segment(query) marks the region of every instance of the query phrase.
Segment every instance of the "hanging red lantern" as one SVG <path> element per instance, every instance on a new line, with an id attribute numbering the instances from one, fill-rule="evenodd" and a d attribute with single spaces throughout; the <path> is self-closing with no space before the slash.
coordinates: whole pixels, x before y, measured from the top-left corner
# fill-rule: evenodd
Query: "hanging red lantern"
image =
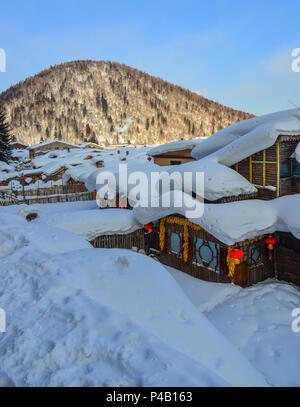
<path id="1" fill-rule="evenodd" d="M 152 159 L 153 158 L 149 157 L 146 159 L 150 162 Z"/>
<path id="2" fill-rule="evenodd" d="M 155 225 L 151 222 L 149 223 L 145 225 L 144 224 L 144 229 L 148 231 L 148 233 L 152 233 L 154 226 Z"/>
<path id="3" fill-rule="evenodd" d="M 234 259 L 234 263 L 236 264 L 240 264 L 240 260 L 243 258 L 244 254 L 244 252 L 242 250 L 238 249 L 232 249 L 234 250 L 230 251 L 230 257 Z"/>
<path id="4" fill-rule="evenodd" d="M 269 236 L 265 238 L 264 241 L 268 246 L 269 249 L 272 250 L 274 245 L 277 243 L 277 238 L 272 236 Z"/>
<path id="5" fill-rule="evenodd" d="M 28 178 L 25 176 L 22 178 L 25 180 Z"/>
<path id="6" fill-rule="evenodd" d="M 273 236 L 269 236 L 265 238 L 264 241 L 268 248 L 269 252 L 269 260 L 272 260 L 272 251 L 274 247 L 274 246 L 277 242 L 277 238 Z"/>

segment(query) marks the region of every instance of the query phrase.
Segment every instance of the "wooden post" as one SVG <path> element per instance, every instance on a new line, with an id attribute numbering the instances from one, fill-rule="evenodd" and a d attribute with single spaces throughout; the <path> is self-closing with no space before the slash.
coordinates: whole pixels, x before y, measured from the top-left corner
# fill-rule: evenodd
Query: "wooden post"
<path id="1" fill-rule="evenodd" d="M 23 195 L 23 199 L 25 202 L 25 187 L 24 172 L 22 175 L 22 183 Z"/>
<path id="2" fill-rule="evenodd" d="M 252 156 L 250 156 L 249 161 L 249 180 L 251 184 L 253 179 L 253 175 L 252 160 Z"/>
<path id="3" fill-rule="evenodd" d="M 263 150 L 263 185 L 265 188 L 266 184 L 266 150 Z"/>
<path id="4" fill-rule="evenodd" d="M 277 183 L 276 192 L 276 196 L 279 197 L 280 195 L 280 143 L 281 142 L 277 141 L 276 148 L 276 164 L 277 172 L 276 170 L 277 176 L 277 180 L 276 185 Z"/>

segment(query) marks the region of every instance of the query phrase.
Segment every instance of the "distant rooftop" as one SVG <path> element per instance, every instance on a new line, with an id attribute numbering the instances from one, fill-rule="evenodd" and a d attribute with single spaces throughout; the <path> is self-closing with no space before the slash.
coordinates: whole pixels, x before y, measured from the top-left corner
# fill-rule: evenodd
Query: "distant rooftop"
<path id="1" fill-rule="evenodd" d="M 56 143 L 60 143 L 64 145 L 69 146 L 71 148 L 79 148 L 78 146 L 67 142 L 56 139 L 52 139 L 54 140 L 49 140 L 41 142 L 37 144 L 33 145 L 29 147 L 29 150 L 32 150 L 40 147 L 46 145 L 51 144 L 55 142 Z"/>

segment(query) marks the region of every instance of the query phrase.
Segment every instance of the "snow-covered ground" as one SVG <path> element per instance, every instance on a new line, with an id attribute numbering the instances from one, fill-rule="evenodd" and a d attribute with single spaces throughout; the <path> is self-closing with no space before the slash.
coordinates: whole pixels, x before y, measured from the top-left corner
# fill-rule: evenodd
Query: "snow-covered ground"
<path id="1" fill-rule="evenodd" d="M 0 208 L 0 307 L 6 311 L 7 321 L 6 332 L 0 333 L 0 385 L 33 386 L 152 386 L 236 386 L 299 385 L 300 356 L 297 352 L 300 336 L 291 330 L 291 310 L 300 306 L 300 292 L 293 286 L 271 280 L 247 289 L 228 284 L 207 283 L 189 276 L 179 271 L 165 267 L 155 260 L 133 251 L 118 249 L 94 249 L 85 239 L 55 225 L 54 219 L 87 215 L 100 212 L 95 201 L 34 205 L 40 218 L 28 223 L 24 218 L 29 208 L 23 205 Z M 109 209 L 101 212 L 116 216 L 127 211 Z"/>
<path id="2" fill-rule="evenodd" d="M 212 283 L 199 280 L 170 267 L 166 267 L 171 274 L 179 284 L 192 303 L 233 343 L 264 376 L 269 383 L 274 386 L 300 386 L 300 356 L 299 352 L 300 338 L 300 333 L 295 333 L 292 329 L 293 318 L 291 314 L 294 308 L 300 308 L 300 289 L 287 283 L 270 279 L 245 289 L 232 284 Z"/>

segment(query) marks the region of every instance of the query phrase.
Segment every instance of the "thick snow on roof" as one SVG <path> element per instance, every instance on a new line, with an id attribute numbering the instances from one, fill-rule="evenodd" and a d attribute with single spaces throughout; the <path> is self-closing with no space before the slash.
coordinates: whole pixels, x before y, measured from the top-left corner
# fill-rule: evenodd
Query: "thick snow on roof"
<path id="1" fill-rule="evenodd" d="M 291 156 L 291 158 L 295 158 L 300 164 L 300 141 L 297 145 L 297 146 L 294 152 Z"/>
<path id="2" fill-rule="evenodd" d="M 29 153 L 28 149 L 22 149 L 18 150 L 16 149 L 12 149 L 11 152 L 12 157 L 16 158 L 20 161 L 26 160 L 29 159 Z"/>
<path id="3" fill-rule="evenodd" d="M 300 238 L 300 219 L 299 215 L 300 199 L 300 194 L 281 197 L 268 201 L 254 199 L 220 204 L 204 204 L 204 212 L 202 217 L 189 218 L 192 222 L 199 225 L 218 239 L 224 243 L 229 245 L 277 231 L 291 232 L 295 237 Z M 137 219 L 144 224 L 157 220 L 163 217 L 177 213 L 186 216 L 186 211 L 190 211 L 192 206 L 195 206 L 195 200 L 189 196 L 183 195 L 183 205 L 180 207 L 174 207 L 175 194 L 182 194 L 178 191 L 175 191 L 171 199 L 171 207 L 167 208 L 135 207 L 133 211 Z"/>
<path id="4" fill-rule="evenodd" d="M 12 141 L 8 143 L 11 145 L 18 144 L 25 146 L 28 146 L 28 144 L 23 143 L 17 140 L 16 141 Z"/>
<path id="5" fill-rule="evenodd" d="M 142 226 L 134 216 L 132 210 L 113 208 L 107 209 L 98 209 L 82 211 L 75 211 L 45 214 L 45 216 L 42 216 L 34 222 L 45 223 L 73 233 L 88 240 L 92 240 L 97 237 L 102 235 L 121 234 L 128 234 L 144 227 Z"/>
<path id="6" fill-rule="evenodd" d="M 64 182 L 69 181 L 67 180 L 72 179 L 75 181 L 85 182 L 90 175 L 91 173 L 95 171 L 95 165 L 90 162 L 87 161 L 86 163 L 81 165 L 75 166 L 67 166 L 68 169 L 65 173 L 62 178 Z"/>
<path id="7" fill-rule="evenodd" d="M 49 176 L 53 174 L 54 174 L 59 171 L 63 168 L 64 168 L 64 164 L 63 166 L 62 163 L 58 162 L 49 162 L 49 163 L 39 169 L 44 175 Z"/>
<path id="8" fill-rule="evenodd" d="M 257 152 L 268 148 L 274 144 L 279 135 L 300 135 L 300 109 L 293 109 L 257 117 L 233 124 L 221 130 L 202 142 L 201 145 L 195 147 L 191 154 L 195 159 L 200 159 L 209 155 L 214 158 L 220 163 L 225 165 L 230 166 L 243 159 Z"/>
<path id="9" fill-rule="evenodd" d="M 51 144 L 55 142 L 55 143 L 59 143 L 63 145 L 69 146 L 71 148 L 79 148 L 79 147 L 73 144 L 56 139 L 52 139 L 54 140 L 47 140 L 31 146 L 27 149 L 32 150 L 38 148 L 42 146 Z"/>
<path id="10" fill-rule="evenodd" d="M 175 171 L 180 173 L 184 180 L 184 174 L 189 173 L 193 173 L 192 182 L 190 183 L 188 177 L 185 178 L 184 187 L 186 193 L 196 192 L 196 173 L 203 173 L 204 177 L 204 198 L 210 201 L 214 201 L 226 197 L 253 194 L 258 190 L 245 178 L 237 172 L 232 169 L 217 162 L 213 159 L 205 158 L 204 159 L 183 164 L 176 166 L 165 167 L 168 173 L 171 173 Z M 174 189 L 182 190 L 181 182 L 178 186 L 175 182 Z"/>
<path id="11" fill-rule="evenodd" d="M 182 140 L 177 140 L 172 142 L 157 146 L 150 149 L 147 154 L 150 156 L 154 156 L 166 153 L 168 152 L 177 151 L 190 149 L 191 150 L 198 146 L 201 142 L 205 140 L 205 138 L 200 139 Z"/>

